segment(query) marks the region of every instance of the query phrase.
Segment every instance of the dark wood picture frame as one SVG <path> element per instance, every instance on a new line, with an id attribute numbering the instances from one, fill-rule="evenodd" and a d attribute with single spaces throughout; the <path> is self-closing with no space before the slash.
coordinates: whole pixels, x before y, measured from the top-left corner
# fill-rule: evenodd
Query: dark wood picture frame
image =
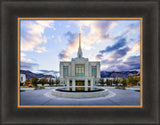
<path id="1" fill-rule="evenodd" d="M 159 55 L 160 51 L 158 38 L 159 38 L 159 17 L 158 13 L 159 1 L 157 0 L 148 1 L 140 0 L 115 0 L 113 1 L 109 0 L 103 1 L 105 0 L 85 0 L 79 0 L 74 1 L 70 0 L 38 0 L 40 1 L 32 0 L 28 1 L 24 0 L 1 0 L 1 58 L 2 62 L 1 69 L 1 102 L 1 124 L 69 124 L 135 124 L 156 124 L 160 123 L 159 114 L 159 90 L 158 86 L 159 82 Z M 18 67 L 18 55 L 17 30 L 18 32 L 17 19 L 19 17 L 128 17 L 143 17 L 143 85 L 143 108 L 17 108 L 17 97 Z"/>

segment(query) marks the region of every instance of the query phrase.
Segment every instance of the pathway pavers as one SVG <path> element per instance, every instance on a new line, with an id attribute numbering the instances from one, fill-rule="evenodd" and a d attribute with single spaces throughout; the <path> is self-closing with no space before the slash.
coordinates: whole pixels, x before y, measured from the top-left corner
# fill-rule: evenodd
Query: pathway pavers
<path id="1" fill-rule="evenodd" d="M 106 88 L 110 91 L 111 91 L 117 95 L 114 96 L 109 98 L 105 97 L 94 98 L 84 99 L 75 99 L 63 98 L 55 97 L 51 98 L 46 96 L 45 94 L 51 91 L 53 89 L 49 89 L 35 90 L 21 92 L 21 96 L 20 99 L 21 105 L 140 105 L 140 92 L 138 92 L 131 90 L 123 90 L 112 88 Z"/>

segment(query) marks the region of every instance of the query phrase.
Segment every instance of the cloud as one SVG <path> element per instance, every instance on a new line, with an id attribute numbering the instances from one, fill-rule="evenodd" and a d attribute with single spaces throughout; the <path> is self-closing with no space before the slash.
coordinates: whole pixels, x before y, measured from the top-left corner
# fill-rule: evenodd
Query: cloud
<path id="1" fill-rule="evenodd" d="M 87 48 L 91 49 L 93 48 L 92 45 L 94 43 L 99 43 L 103 42 L 108 41 L 111 39 L 112 39 L 113 36 L 112 35 L 109 31 L 117 25 L 117 21 L 92 21 L 86 20 L 88 21 L 80 21 L 76 22 L 76 23 L 81 30 L 81 33 L 84 34 L 85 34 L 86 28 L 87 26 L 89 30 L 89 31 L 87 35 L 83 36 L 83 44 L 81 44 L 85 46 L 83 46 L 86 50 Z"/>
<path id="2" fill-rule="evenodd" d="M 110 57 L 109 58 L 101 60 L 101 64 L 104 65 L 113 65 L 121 62 L 122 61 L 117 59 L 119 58 Z"/>
<path id="3" fill-rule="evenodd" d="M 51 72 L 58 73 L 60 71 L 48 70 L 38 70 L 45 73 Z"/>
<path id="4" fill-rule="evenodd" d="M 45 47 L 43 46 L 39 46 L 35 49 L 37 49 L 36 52 L 39 53 L 46 52 L 47 51 Z"/>
<path id="5" fill-rule="evenodd" d="M 129 50 L 131 51 L 128 51 L 133 53 L 137 51 L 140 51 L 140 41 L 139 41 Z"/>
<path id="6" fill-rule="evenodd" d="M 125 48 L 117 50 L 113 55 L 112 57 L 116 58 L 120 58 L 126 55 L 129 50 L 130 50 L 129 47 L 125 47 Z"/>
<path id="7" fill-rule="evenodd" d="M 105 66 L 103 66 L 104 68 L 102 69 L 109 71 L 123 71 L 136 70 L 140 70 L 140 56 L 132 56 L 128 57 L 125 61 L 121 60 L 116 60 L 116 59 L 112 61 L 106 60 L 108 59 L 101 61 L 102 66 L 103 65 Z"/>
<path id="8" fill-rule="evenodd" d="M 21 52 L 20 55 L 21 56 L 20 59 L 21 61 L 32 62 L 33 60 L 34 59 L 28 58 L 27 60 L 26 55 L 26 54 Z"/>
<path id="9" fill-rule="evenodd" d="M 46 49 L 44 49 L 45 47 L 43 46 L 43 49 L 40 49 L 39 49 L 41 45 L 41 48 L 42 48 L 42 44 L 43 44 L 47 42 L 47 38 L 44 36 L 43 35 L 46 28 L 51 28 L 55 27 L 53 25 L 53 21 L 45 21 L 39 20 L 37 21 L 22 21 L 21 24 L 21 50 L 24 51 L 30 51 L 41 52 L 45 52 Z"/>
<path id="10" fill-rule="evenodd" d="M 114 40 L 121 39 L 121 38 L 129 36 L 129 35 L 135 33 L 133 34 L 140 32 L 140 22 L 136 22 L 138 23 L 133 23 L 128 25 L 127 27 L 120 31 L 118 35 L 114 38 Z M 132 39 L 131 38 L 131 40 L 132 40 Z"/>
<path id="11" fill-rule="evenodd" d="M 119 40 L 118 41 L 118 42 L 111 46 L 107 46 L 105 50 L 103 50 L 99 51 L 99 55 L 98 53 L 96 57 L 97 61 L 98 59 L 100 60 L 101 58 L 101 63 L 102 65 L 111 64 L 113 65 L 115 62 L 118 63 L 117 61 L 124 56 L 125 56 L 130 49 L 128 46 L 124 48 L 121 47 L 124 47 L 126 44 L 126 40 L 127 39 L 123 38 Z M 102 58 L 104 53 L 108 53 L 106 54 L 110 55 L 107 59 Z M 110 52 L 114 51 L 116 51 L 111 55 Z"/>
<path id="12" fill-rule="evenodd" d="M 139 63 L 140 65 L 140 56 L 132 56 L 128 58 L 127 58 L 124 63 L 125 64 L 129 65 L 133 65 Z"/>
<path id="13" fill-rule="evenodd" d="M 103 54 L 104 53 L 108 52 L 119 49 L 120 48 L 126 45 L 126 40 L 127 39 L 123 38 L 119 40 L 117 40 L 119 41 L 112 46 L 107 46 L 105 50 L 104 50 L 98 51 Z"/>
<path id="14" fill-rule="evenodd" d="M 21 52 L 20 54 L 21 58 L 20 56 L 21 61 L 25 61 L 26 59 L 25 58 L 26 54 Z"/>
<path id="15" fill-rule="evenodd" d="M 34 68 L 39 66 L 39 64 L 35 63 L 28 62 L 22 61 L 21 60 L 20 69 L 24 69 L 31 70 Z"/>
<path id="16" fill-rule="evenodd" d="M 66 50 L 62 50 L 58 55 L 59 59 L 66 60 L 70 59 L 69 58 L 69 54 L 68 56 Z"/>
<path id="17" fill-rule="evenodd" d="M 127 69 L 124 65 L 128 66 L 127 67 L 129 66 L 125 64 L 123 64 L 123 59 L 121 58 L 127 55 L 127 51 L 128 53 L 130 49 L 129 47 L 124 47 L 126 48 L 118 49 L 111 55 L 106 59 L 102 59 L 101 62 L 102 67 L 106 69 L 106 70 L 113 71 L 121 71 L 121 69 L 124 69 L 122 71 L 125 69 L 120 67 L 121 64 L 121 66 L 126 68 Z"/>
<path id="18" fill-rule="evenodd" d="M 95 60 L 99 60 L 102 59 L 103 55 L 101 54 L 97 54 L 95 58 L 97 59 Z"/>
<path id="19" fill-rule="evenodd" d="M 49 70 L 39 70 L 36 72 L 41 73 L 45 75 L 51 75 L 57 77 L 59 76 L 59 71 Z"/>
<path id="20" fill-rule="evenodd" d="M 71 25 L 66 25 L 66 28 L 69 28 L 70 26 Z"/>
<path id="21" fill-rule="evenodd" d="M 75 51 L 79 50 L 78 49 L 78 42 L 79 44 L 78 39 L 78 34 L 70 32 L 67 32 L 65 35 L 68 41 L 67 48 L 62 50 L 58 55 L 59 59 L 65 60 L 69 60 L 70 55 Z"/>
<path id="22" fill-rule="evenodd" d="M 117 22 L 115 21 L 91 21 L 88 20 L 84 21 L 76 21 L 77 26 L 78 26 L 81 31 L 80 32 L 82 33 L 81 44 L 82 48 L 86 50 L 90 50 L 94 48 L 92 44 L 104 42 L 111 39 L 112 37 L 113 36 L 109 33 L 109 29 L 110 30 L 117 25 Z M 73 33 L 69 31 L 65 34 L 68 38 L 68 43 L 67 47 L 60 52 L 58 56 L 60 60 L 61 59 L 64 60 L 68 60 L 72 53 L 78 50 L 78 33 Z M 88 29 L 87 35 L 86 33 L 86 29 Z"/>

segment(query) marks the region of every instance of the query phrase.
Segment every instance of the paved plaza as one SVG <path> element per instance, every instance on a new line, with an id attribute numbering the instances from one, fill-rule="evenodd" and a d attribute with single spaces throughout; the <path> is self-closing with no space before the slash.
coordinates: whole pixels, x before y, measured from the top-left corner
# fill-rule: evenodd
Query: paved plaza
<path id="1" fill-rule="evenodd" d="M 50 95 L 49 95 L 51 91 L 54 88 L 49 88 L 51 89 L 32 90 L 29 90 L 20 92 L 21 95 L 20 100 L 21 105 L 140 105 L 140 92 L 137 92 L 133 90 L 124 90 L 112 88 L 107 88 L 112 94 L 108 96 L 104 97 L 93 98 L 81 99 L 61 98 Z"/>

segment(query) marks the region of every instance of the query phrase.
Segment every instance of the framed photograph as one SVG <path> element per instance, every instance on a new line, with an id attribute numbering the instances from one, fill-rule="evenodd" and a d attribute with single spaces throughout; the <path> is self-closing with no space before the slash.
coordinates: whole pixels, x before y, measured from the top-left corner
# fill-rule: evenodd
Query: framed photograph
<path id="1" fill-rule="evenodd" d="M 136 107 L 142 108 L 142 99 L 143 101 L 142 92 L 143 88 L 142 75 L 142 43 L 142 18 L 18 18 L 18 31 L 20 54 L 20 58 L 18 62 L 20 62 L 20 77 L 18 85 L 18 107 L 69 107 L 82 107 L 91 108 L 95 107 L 99 108 L 106 107 Z"/>
<path id="2" fill-rule="evenodd" d="M 1 46 L 2 51 L 1 94 L 1 124 L 8 124 L 77 124 L 139 124 L 141 123 L 146 124 L 150 123 L 155 124 L 159 124 L 159 116 L 158 112 L 159 106 L 159 95 L 158 80 L 159 70 L 158 72 L 159 62 L 158 33 L 159 17 L 158 13 L 159 1 L 104 1 L 65 1 L 48 0 L 46 1 L 4 1 L 1 2 L 2 9 L 1 18 L 2 35 Z"/>

